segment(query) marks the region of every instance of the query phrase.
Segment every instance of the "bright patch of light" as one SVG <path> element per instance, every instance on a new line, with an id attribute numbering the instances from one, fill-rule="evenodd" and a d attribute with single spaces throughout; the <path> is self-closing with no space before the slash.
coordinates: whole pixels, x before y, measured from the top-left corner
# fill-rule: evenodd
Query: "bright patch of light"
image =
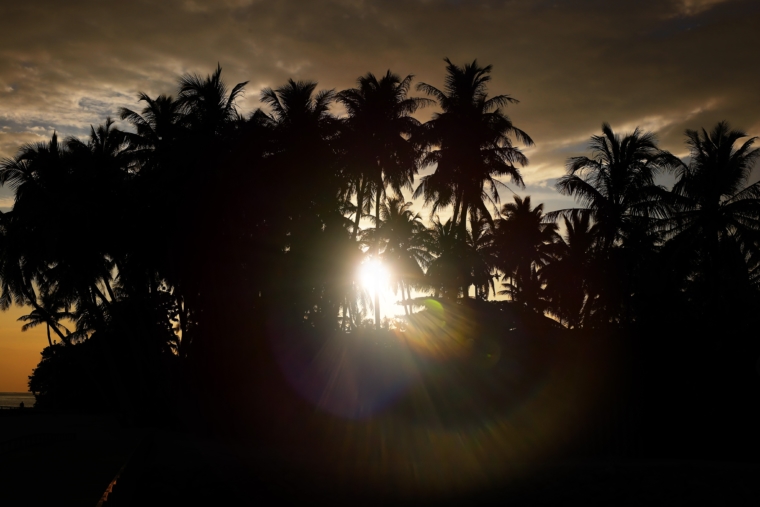
<path id="1" fill-rule="evenodd" d="M 369 259 L 361 264 L 359 271 L 359 278 L 363 287 L 367 290 L 373 293 L 387 290 L 390 280 L 390 275 L 386 267 L 377 259 Z"/>

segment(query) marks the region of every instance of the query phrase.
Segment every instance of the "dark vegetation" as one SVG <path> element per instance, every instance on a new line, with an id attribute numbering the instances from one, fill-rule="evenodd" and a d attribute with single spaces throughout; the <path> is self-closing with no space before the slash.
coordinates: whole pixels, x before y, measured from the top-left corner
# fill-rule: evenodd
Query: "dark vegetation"
<path id="1" fill-rule="evenodd" d="M 412 77 L 364 75 L 353 89 L 318 91 L 316 82 L 292 81 L 261 93 L 263 108 L 247 114 L 235 107 L 246 83 L 227 88 L 218 69 L 210 76 L 183 75 L 176 96 L 139 97 L 142 109 L 120 111 L 124 130 L 108 119 L 85 140 L 71 137 L 21 147 L 17 155 L 0 163 L 0 182 L 16 192 L 12 211 L 0 215 L 0 306 L 24 305 L 31 309 L 23 326 L 46 326 L 50 342 L 29 382 L 39 408 L 111 410 L 131 424 L 162 424 L 236 436 L 284 432 L 291 420 L 315 446 L 320 439 L 304 429 L 314 407 L 284 387 L 277 349 L 291 357 L 314 357 L 335 339 L 365 360 L 357 375 L 372 371 L 372 357 L 384 364 L 377 375 L 411 361 L 438 390 L 430 393 L 431 404 L 448 407 L 440 424 L 467 425 L 499 415 L 557 368 L 571 368 L 601 395 L 593 411 L 614 413 L 626 431 L 645 431 L 650 451 L 681 437 L 679 451 L 739 454 L 756 437 L 759 345 L 756 328 L 760 277 L 760 185 L 749 180 L 759 154 L 745 134 L 722 122 L 707 130 L 685 132 L 690 155 L 685 162 L 659 149 L 653 134 L 636 130 L 621 136 L 605 123 L 590 143 L 588 155 L 571 158 L 556 190 L 576 198 L 579 208 L 544 213 L 543 205 L 516 195 L 502 205 L 503 180 L 522 188 L 520 168 L 529 162 L 519 148 L 534 142 L 504 114 L 513 97 L 487 94 L 490 66 L 447 62 L 444 88 L 419 83 L 415 88 L 426 97 L 412 97 Z M 358 264 L 367 257 L 380 258 L 392 269 L 392 282 L 408 316 L 394 323 L 380 323 L 379 302 L 366 295 L 355 277 Z M 403 190 L 423 199 L 432 218 L 429 224 L 400 196 Z M 397 412 L 403 420 L 424 424 L 426 415 L 401 401 Z M 423 107 L 438 108 L 424 125 L 412 116 Z M 670 190 L 658 184 L 658 174 L 673 173 L 676 183 Z M 341 118 L 330 113 L 336 103 L 347 111 Z M 407 357 L 409 342 L 424 351 Z M 721 439 L 705 438 L 707 431 L 722 434 Z M 434 171 L 414 181 L 423 167 Z M 509 377 L 521 366 L 522 380 Z M 450 209 L 450 220 L 437 218 Z"/>

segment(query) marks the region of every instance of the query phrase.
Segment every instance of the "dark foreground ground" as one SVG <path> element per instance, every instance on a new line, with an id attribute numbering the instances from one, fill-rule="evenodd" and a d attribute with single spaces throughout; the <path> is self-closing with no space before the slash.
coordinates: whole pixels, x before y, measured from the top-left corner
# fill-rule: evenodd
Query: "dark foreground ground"
<path id="1" fill-rule="evenodd" d="M 253 442 L 208 440 L 183 433 L 156 431 L 123 430 L 104 417 L 25 416 L 26 428 L 45 422 L 63 430 L 70 423 L 80 430 L 76 439 L 26 447 L 0 453 L 0 484 L 3 506 L 96 506 L 112 479 L 122 471 L 105 505 L 323 505 L 510 505 L 523 506 L 580 504 L 585 505 L 760 505 L 760 464 L 688 460 L 592 460 L 555 462 L 529 466 L 530 472 L 515 480 L 505 479 L 464 492 L 438 495 L 393 487 L 410 482 L 396 477 L 385 477 L 388 487 L 363 491 L 361 485 L 336 487 L 336 482 L 327 478 L 332 463 L 303 460 L 297 464 L 285 462 L 281 456 Z M 420 462 L 413 465 L 420 470 L 437 468 L 441 464 Z M 10 426 L 7 417 L 2 420 L 5 430 Z"/>
<path id="2" fill-rule="evenodd" d="M 503 339 L 483 333 L 477 343 L 394 342 L 371 336 L 311 344 L 299 343 L 272 352 L 272 356 L 238 354 L 250 373 L 237 378 L 224 377 L 228 363 L 213 376 L 234 387 L 223 397 L 220 385 L 176 409 L 184 417 L 179 425 L 121 425 L 111 416 L 48 414 L 32 411 L 0 416 L 0 506 L 96 506 L 114 478 L 118 478 L 104 505 L 437 505 L 732 505 L 760 505 L 760 419 L 756 413 L 758 380 L 754 356 L 721 365 L 713 352 L 695 357 L 663 353 L 659 340 L 641 344 L 641 354 L 620 340 L 548 333 Z M 49 435 L 41 441 L 15 446 L 2 443 L 26 435 Z"/>

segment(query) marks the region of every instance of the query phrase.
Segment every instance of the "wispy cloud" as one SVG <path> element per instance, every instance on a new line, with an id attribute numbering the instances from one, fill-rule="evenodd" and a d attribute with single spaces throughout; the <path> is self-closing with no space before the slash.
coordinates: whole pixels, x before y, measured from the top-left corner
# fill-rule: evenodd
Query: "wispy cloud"
<path id="1" fill-rule="evenodd" d="M 41 140 L 55 129 L 62 135 L 86 136 L 90 125 L 99 123 L 123 106 L 137 108 L 136 93 L 175 93 L 177 78 L 187 71 L 206 75 L 220 62 L 227 83 L 251 82 L 239 106 L 247 113 L 258 107 L 261 88 L 282 86 L 288 78 L 319 80 L 319 88 L 349 88 L 366 72 L 382 73 L 389 69 L 442 88 L 445 74 L 443 56 L 460 64 L 474 60 L 493 65 L 491 94 L 508 93 L 521 101 L 504 111 L 536 141 L 536 147 L 527 151 L 531 164 L 522 171 L 527 182 L 535 183 L 562 175 L 567 157 L 584 151 L 590 136 L 599 133 L 603 120 L 622 132 L 639 126 L 657 132 L 664 149 L 683 152 L 683 131 L 727 119 L 738 128 L 757 129 L 760 100 L 755 83 L 760 82 L 760 66 L 750 65 L 760 13 L 751 1 L 685 0 L 600 3 L 590 0 L 576 2 L 405 0 L 335 0 L 322 2 L 230 0 L 170 0 L 158 3 L 136 0 L 127 4 L 92 0 L 42 1 L 2 4 L 0 18 L 15 21 L 5 25 L 0 48 L 0 124 L 0 156 L 13 156 L 20 143 Z M 685 30 L 673 16 L 689 17 Z M 424 121 L 433 113 L 432 108 L 419 114 Z"/>
<path id="2" fill-rule="evenodd" d="M 711 9 L 719 4 L 728 2 L 732 0 L 676 0 L 676 8 L 681 15 L 692 16 L 700 14 Z"/>

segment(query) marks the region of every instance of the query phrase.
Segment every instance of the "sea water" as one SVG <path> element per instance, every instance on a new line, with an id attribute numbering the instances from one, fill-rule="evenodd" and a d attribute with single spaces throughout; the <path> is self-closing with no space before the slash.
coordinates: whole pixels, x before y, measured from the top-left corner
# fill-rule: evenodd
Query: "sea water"
<path id="1" fill-rule="evenodd" d="M 24 393 L 18 392 L 0 392 L 0 408 L 11 407 L 18 408 L 23 401 L 25 407 L 30 408 L 34 406 L 35 400 L 34 395 L 28 392 Z"/>

